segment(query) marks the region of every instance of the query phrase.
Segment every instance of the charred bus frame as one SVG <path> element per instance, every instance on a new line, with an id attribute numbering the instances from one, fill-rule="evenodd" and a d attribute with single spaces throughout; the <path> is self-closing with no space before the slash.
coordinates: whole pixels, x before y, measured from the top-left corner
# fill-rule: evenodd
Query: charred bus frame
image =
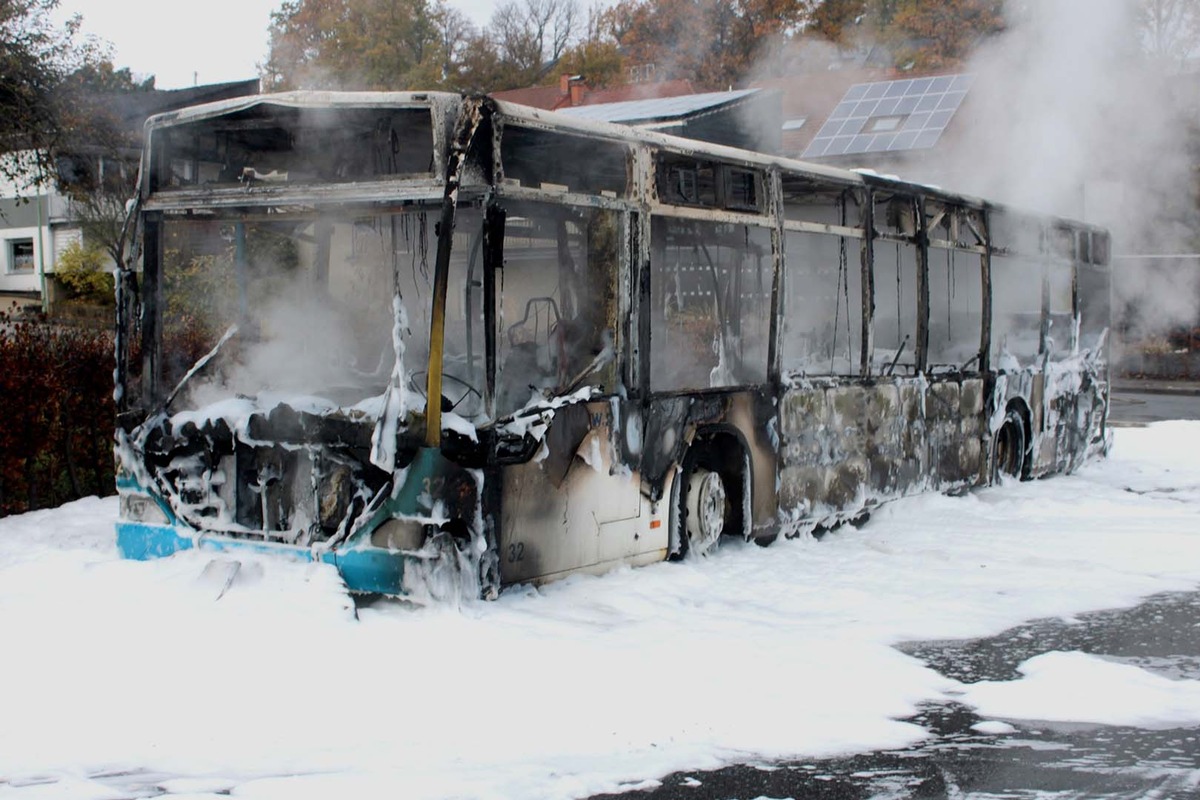
<path id="1" fill-rule="evenodd" d="M 351 590 L 427 598 L 450 592 L 494 596 L 503 585 L 711 551 L 724 535 L 766 540 L 852 520 L 884 500 L 926 490 L 953 491 L 988 483 L 1001 473 L 1024 478 L 1068 470 L 1107 449 L 1109 246 L 1104 230 L 1061 219 L 1037 217 L 937 189 L 457 95 L 296 93 L 233 100 L 151 119 L 129 253 L 118 280 L 118 547 L 127 558 L 153 558 L 190 548 L 261 551 L 335 564 Z"/>

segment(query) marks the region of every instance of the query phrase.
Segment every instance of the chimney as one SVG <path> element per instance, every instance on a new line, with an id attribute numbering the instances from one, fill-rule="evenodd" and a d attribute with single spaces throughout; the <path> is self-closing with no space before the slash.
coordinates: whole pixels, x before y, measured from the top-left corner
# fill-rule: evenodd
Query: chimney
<path id="1" fill-rule="evenodd" d="M 569 87 L 571 82 L 572 76 L 563 72 L 560 77 L 560 94 L 565 95 L 569 94 Z"/>
<path id="2" fill-rule="evenodd" d="M 577 76 L 571 80 L 570 87 L 570 106 L 574 107 L 582 104 L 583 96 L 586 85 L 581 77 Z"/>

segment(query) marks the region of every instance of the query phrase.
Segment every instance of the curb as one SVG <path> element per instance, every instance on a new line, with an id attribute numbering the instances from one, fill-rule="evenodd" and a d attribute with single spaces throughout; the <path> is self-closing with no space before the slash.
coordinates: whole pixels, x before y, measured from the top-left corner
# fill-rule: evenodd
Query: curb
<path id="1" fill-rule="evenodd" d="M 1184 396 L 1200 396 L 1200 384 L 1175 383 L 1143 382 L 1135 380 L 1119 380 L 1111 382 L 1111 390 L 1115 392 Z"/>

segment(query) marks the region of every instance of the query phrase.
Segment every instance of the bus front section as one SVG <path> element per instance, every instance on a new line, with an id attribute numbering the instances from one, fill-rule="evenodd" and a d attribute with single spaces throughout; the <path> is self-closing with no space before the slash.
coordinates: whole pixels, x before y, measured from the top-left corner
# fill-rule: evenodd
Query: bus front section
<path id="1" fill-rule="evenodd" d="M 214 103 L 148 122 L 134 241 L 119 283 L 117 396 L 120 410 L 116 449 L 121 505 L 116 537 L 123 557 L 146 560 L 190 549 L 267 553 L 335 565 L 350 590 L 431 599 L 446 595 L 490 596 L 499 590 L 495 537 L 484 513 L 485 446 L 476 431 L 489 411 L 484 271 L 486 158 L 473 154 L 479 109 L 457 95 L 380 95 L 369 98 L 300 93 Z M 446 320 L 446 297 L 454 298 L 456 313 Z"/>

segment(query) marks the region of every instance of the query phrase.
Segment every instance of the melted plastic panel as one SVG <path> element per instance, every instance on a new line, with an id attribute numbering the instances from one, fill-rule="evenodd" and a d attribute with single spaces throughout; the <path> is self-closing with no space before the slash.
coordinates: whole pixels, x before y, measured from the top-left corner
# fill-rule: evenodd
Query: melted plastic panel
<path id="1" fill-rule="evenodd" d="M 509 210 L 505 226 L 504 265 L 497 283 L 497 417 L 505 416 L 545 397 L 587 385 L 606 392 L 615 389 L 616 377 L 614 353 L 619 264 L 624 238 L 622 216 L 614 211 L 543 204 L 514 204 Z"/>
<path id="2" fill-rule="evenodd" d="M 783 372 L 810 375 L 858 375 L 860 370 L 862 327 L 862 272 L 860 262 L 860 241 L 846 237 L 788 231 L 785 236 L 785 286 L 781 358 Z"/>
<path id="3" fill-rule="evenodd" d="M 769 228 L 657 217 L 652 222 L 651 323 L 650 389 L 657 391 L 700 389 L 760 384 L 766 382 L 772 276 L 772 264 Z"/>

